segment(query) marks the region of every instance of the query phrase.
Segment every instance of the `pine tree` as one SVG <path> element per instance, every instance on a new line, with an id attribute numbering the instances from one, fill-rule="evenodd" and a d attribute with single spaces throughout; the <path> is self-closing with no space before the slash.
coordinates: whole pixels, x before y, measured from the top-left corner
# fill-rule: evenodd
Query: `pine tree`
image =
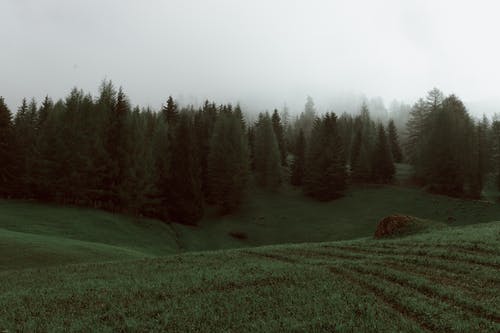
<path id="1" fill-rule="evenodd" d="M 346 187 L 346 176 L 345 157 L 342 143 L 338 132 L 336 115 L 327 113 L 322 119 L 317 119 L 312 130 L 310 142 L 307 153 L 304 183 L 304 187 L 305 193 L 319 200 L 331 200 L 341 196 Z"/>
<path id="2" fill-rule="evenodd" d="M 33 98 L 28 105 L 27 99 L 23 99 L 22 103 L 17 112 L 14 119 L 14 128 L 16 147 L 15 152 L 16 150 L 16 166 L 15 170 L 17 181 L 19 185 L 20 194 L 26 197 L 31 197 L 33 193 L 34 181 L 34 171 L 35 159 L 34 150 L 36 139 L 36 130 L 37 126 L 36 122 L 37 112 L 37 107 L 36 102 Z"/>
<path id="3" fill-rule="evenodd" d="M 255 154 L 255 125 L 252 125 L 248 127 L 247 132 L 247 138 L 249 150 L 250 166 L 250 170 L 255 171 L 255 159 L 256 161 Z"/>
<path id="4" fill-rule="evenodd" d="M 349 162 L 351 158 L 351 149 L 353 145 L 353 141 L 354 137 L 353 135 L 354 127 L 354 120 L 351 115 L 344 112 L 339 118 L 337 122 L 338 124 L 339 134 L 343 143 L 345 151 L 346 158 Z"/>
<path id="5" fill-rule="evenodd" d="M 124 187 L 126 180 L 126 170 L 128 167 L 128 160 L 127 153 L 129 149 L 128 145 L 127 134 L 128 130 L 127 121 L 130 111 L 130 105 L 127 97 L 120 87 L 117 95 L 115 104 L 109 113 L 106 134 L 106 148 L 108 160 L 107 164 L 105 184 L 111 195 L 109 199 L 112 209 L 120 209 L 127 206 L 130 201 L 128 194 Z"/>
<path id="6" fill-rule="evenodd" d="M 15 151 L 15 139 L 13 130 L 12 115 L 5 102 L 3 97 L 0 97 L 0 174 L 0 196 L 8 196 L 12 191 L 14 169 L 15 167 L 14 161 Z"/>
<path id="7" fill-rule="evenodd" d="M 500 120 L 496 119 L 492 122 L 491 129 L 491 137 L 492 145 L 491 143 L 492 155 L 492 169 L 495 175 L 495 183 L 497 188 L 500 189 Z"/>
<path id="8" fill-rule="evenodd" d="M 305 170 L 306 146 L 306 142 L 305 137 L 303 130 L 300 130 L 299 134 L 296 141 L 295 148 L 295 153 L 292 165 L 291 184 L 297 186 L 302 186 L 303 182 Z"/>
<path id="9" fill-rule="evenodd" d="M 421 168 L 418 164 L 422 156 L 422 149 L 425 144 L 426 136 L 424 135 L 428 134 L 429 126 L 428 124 L 430 113 L 431 112 L 427 107 L 424 100 L 420 99 L 412 108 L 410 112 L 409 119 L 406 125 L 407 131 L 407 139 L 405 147 L 405 155 L 409 163 L 413 165 L 417 168 L 416 173 L 419 178 L 422 173 Z"/>
<path id="10" fill-rule="evenodd" d="M 308 96 L 306 102 L 304 109 L 304 112 L 302 112 L 296 122 L 296 129 L 298 132 L 301 128 L 304 132 L 305 137 L 306 135 L 306 141 L 308 137 L 309 137 L 315 122 L 316 116 L 316 111 L 313 99 L 311 96 Z"/>
<path id="11" fill-rule="evenodd" d="M 203 215 L 203 194 L 201 185 L 201 171 L 198 159 L 193 128 L 193 122 L 187 111 L 181 111 L 179 117 L 175 130 L 174 139 L 171 145 L 171 156 L 168 186 L 169 184 L 168 209 L 169 215 L 173 221 L 190 224 L 196 223 Z"/>
<path id="12" fill-rule="evenodd" d="M 372 157 L 372 178 L 375 182 L 384 183 L 389 183 L 393 178 L 395 173 L 395 169 L 392 156 L 388 142 L 385 130 L 382 124 L 379 124 L 378 129 L 378 135 Z"/>
<path id="13" fill-rule="evenodd" d="M 165 105 L 163 106 L 162 111 L 164 118 L 167 122 L 172 128 L 176 125 L 179 115 L 178 107 L 174 100 L 173 100 L 172 96 L 169 96 Z"/>
<path id="14" fill-rule="evenodd" d="M 43 126 L 43 122 L 44 123 L 53 107 L 53 101 L 47 96 L 46 96 L 38 112 L 38 123 L 37 125 L 39 128 Z"/>
<path id="15" fill-rule="evenodd" d="M 284 130 L 283 125 L 277 109 L 275 109 L 272 115 L 271 121 L 272 119 L 273 130 L 277 141 L 280 154 L 281 163 L 284 167 L 287 163 L 286 159 L 287 157 L 287 152 L 285 143 Z"/>
<path id="16" fill-rule="evenodd" d="M 258 185 L 265 188 L 276 189 L 281 183 L 281 165 L 278 144 L 273 130 L 271 118 L 268 113 L 264 114 L 260 114 L 259 119 L 255 127 L 255 138 L 254 159 L 256 179 Z"/>
<path id="17" fill-rule="evenodd" d="M 430 112 L 427 121 L 429 132 L 421 148 L 422 154 L 416 164 L 421 166 L 424 181 L 432 191 L 454 196 L 460 196 L 468 192 L 467 188 L 471 189 L 471 180 L 470 176 L 475 166 L 471 162 L 475 160 L 474 155 L 474 126 L 463 103 L 456 96 L 452 95 L 444 99 L 435 110 L 430 109 L 435 103 L 428 103 Z M 479 192 L 476 188 L 473 192 Z"/>
<path id="18" fill-rule="evenodd" d="M 403 158 L 402 153 L 402 151 L 399 142 L 399 138 L 396 127 L 393 120 L 391 119 L 388 124 L 388 137 L 390 148 L 394 162 L 397 163 L 401 163 Z"/>
<path id="19" fill-rule="evenodd" d="M 144 116 L 137 107 L 130 115 L 127 120 L 128 135 L 127 136 L 127 165 L 124 171 L 124 181 L 121 186 L 121 190 L 126 200 L 125 210 L 132 213 L 137 214 L 144 211 L 147 213 L 149 210 L 144 208 L 151 205 L 150 197 L 153 195 L 155 178 L 154 177 L 154 163 L 152 147 L 152 138 L 148 137 L 146 129 L 147 124 Z"/>
<path id="20" fill-rule="evenodd" d="M 169 139 L 174 136 L 169 134 L 170 129 L 168 127 L 164 114 L 159 114 L 155 122 L 152 139 L 152 150 L 154 165 L 154 180 L 153 197 L 154 199 L 150 206 L 148 215 L 167 221 L 169 217 L 168 212 L 168 207 L 170 203 L 169 197 L 171 188 L 169 183 L 171 174 L 170 165 L 172 157 L 171 150 L 172 143 Z"/>
<path id="21" fill-rule="evenodd" d="M 359 115 L 354 118 L 352 122 L 352 133 L 353 131 L 352 142 L 350 152 L 350 177 L 353 182 L 368 182 L 372 180 L 372 154 L 374 147 L 374 143 L 376 140 L 376 131 L 375 124 L 371 118 L 367 104 L 363 102 Z"/>
<path id="22" fill-rule="evenodd" d="M 351 150 L 350 169 L 350 177 L 353 182 L 366 182 L 371 180 L 372 172 L 371 157 L 369 149 L 367 144 L 363 138 L 363 133 L 362 128 L 359 128 L 356 133 L 354 137 L 352 146 Z"/>
<path id="23" fill-rule="evenodd" d="M 211 104 L 206 100 L 204 107 L 197 111 L 194 117 L 194 125 L 195 129 L 196 145 L 198 149 L 199 160 L 202 174 L 202 189 L 205 197 L 210 204 L 210 200 L 208 170 L 208 158 L 210 150 L 210 142 L 212 137 L 217 116 L 217 109 L 215 104 Z M 238 115 L 242 117 L 242 114 Z"/>
<path id="24" fill-rule="evenodd" d="M 246 123 L 245 118 L 242 111 L 241 107 L 238 103 L 234 109 L 234 114 L 237 118 L 240 123 L 240 125 L 245 132 L 246 129 Z"/>
<path id="25" fill-rule="evenodd" d="M 211 140 L 210 151 L 208 158 L 208 171 L 211 201 L 217 204 L 221 209 L 223 213 L 232 212 L 242 203 L 248 177 L 249 167 L 248 144 L 244 130 L 241 125 L 241 119 L 236 112 L 233 114 L 220 114 L 215 124 L 214 132 Z"/>

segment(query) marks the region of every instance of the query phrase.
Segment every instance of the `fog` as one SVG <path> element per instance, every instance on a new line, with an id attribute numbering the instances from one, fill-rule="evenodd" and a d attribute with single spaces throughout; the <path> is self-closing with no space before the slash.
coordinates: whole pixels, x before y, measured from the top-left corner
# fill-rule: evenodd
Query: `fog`
<path id="1" fill-rule="evenodd" d="M 292 111 L 300 111 L 308 95 L 313 97 L 319 110 L 345 111 L 353 101 L 380 96 L 388 108 L 394 99 L 411 103 L 434 87 L 460 96 L 475 113 L 500 111 L 500 45 L 498 41 L 500 4 L 496 1 L 424 1 L 420 0 L 402 1 L 252 0 L 170 0 L 166 1 L 98 0 L 77 1 L 51 0 L 1 0 L 0 5 L 0 93 L 12 109 L 16 109 L 22 97 L 34 97 L 39 100 L 47 94 L 54 98 L 63 98 L 74 85 L 95 94 L 100 83 L 105 77 L 124 88 L 134 104 L 158 108 L 170 94 L 183 103 L 198 103 L 206 99 L 222 102 L 239 102 L 250 111 L 260 111 L 288 105 Z"/>

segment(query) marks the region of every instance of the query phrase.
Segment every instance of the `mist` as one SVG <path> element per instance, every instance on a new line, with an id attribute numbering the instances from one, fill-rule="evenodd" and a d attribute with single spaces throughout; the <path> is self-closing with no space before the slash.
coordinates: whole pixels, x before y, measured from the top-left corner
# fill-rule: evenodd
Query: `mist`
<path id="1" fill-rule="evenodd" d="M 301 111 L 308 95 L 313 97 L 319 111 L 349 112 L 360 100 L 380 97 L 388 108 L 393 100 L 411 103 L 434 87 L 461 96 L 473 114 L 500 112 L 500 97 L 498 91 L 500 84 L 500 45 L 497 40 L 500 23 L 497 18 L 500 6 L 496 1 L 458 2 L 449 0 L 443 1 L 236 1 L 226 0 L 204 1 L 185 0 L 155 1 L 96 1 L 59 1 L 55 0 L 25 1 L 8 0 L 0 2 L 0 13 L 2 50 L 0 54 L 0 93 L 14 111 L 23 97 L 34 97 L 40 101 L 46 94 L 56 99 L 64 97 L 73 86 L 95 94 L 100 82 L 106 78 L 123 87 L 134 104 L 158 108 L 170 94 L 182 103 L 199 103 L 206 99 L 242 104 L 248 113 L 288 106 L 292 112 Z"/>

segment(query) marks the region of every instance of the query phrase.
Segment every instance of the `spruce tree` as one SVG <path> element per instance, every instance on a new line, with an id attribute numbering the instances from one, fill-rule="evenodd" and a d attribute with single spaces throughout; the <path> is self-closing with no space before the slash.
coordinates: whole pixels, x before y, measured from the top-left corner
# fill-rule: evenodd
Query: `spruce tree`
<path id="1" fill-rule="evenodd" d="M 280 154 L 281 163 L 284 167 L 285 166 L 287 162 L 286 160 L 287 154 L 285 142 L 284 132 L 284 128 L 279 114 L 277 109 L 275 109 L 272 115 L 272 123 L 275 136 L 277 141 Z"/>
<path id="2" fill-rule="evenodd" d="M 38 112 L 38 124 L 37 124 L 39 128 L 43 126 L 43 122 L 44 123 L 53 107 L 53 101 L 47 96 L 46 96 Z"/>
<path id="3" fill-rule="evenodd" d="M 311 96 L 308 96 L 304 108 L 304 112 L 301 113 L 296 122 L 297 132 L 301 129 L 304 131 L 304 135 L 306 136 L 306 140 L 310 135 L 315 122 L 316 116 L 316 111 L 313 99 Z"/>
<path id="4" fill-rule="evenodd" d="M 177 103 L 176 104 L 172 97 L 173 96 L 169 96 L 165 105 L 163 106 L 162 111 L 164 118 L 167 122 L 172 128 L 174 127 L 179 117 L 179 113 Z"/>
<path id="5" fill-rule="evenodd" d="M 373 153 L 372 158 L 372 177 L 373 181 L 380 183 L 389 183 L 393 178 L 395 173 L 395 169 L 392 156 L 388 142 L 385 130 L 382 124 L 378 124 L 378 134 L 377 139 Z"/>
<path id="6" fill-rule="evenodd" d="M 132 213 L 137 214 L 143 211 L 148 212 L 149 210 L 144 208 L 151 205 L 150 199 L 153 194 L 155 178 L 154 177 L 154 163 L 152 145 L 152 139 L 147 134 L 146 128 L 147 124 L 144 116 L 137 107 L 129 116 L 127 120 L 128 135 L 127 136 L 127 164 L 124 173 L 124 181 L 121 186 L 121 190 L 124 194 L 126 201 L 125 210 Z"/>
<path id="7" fill-rule="evenodd" d="M 195 135 L 202 175 L 202 187 L 204 195 L 208 202 L 210 203 L 208 168 L 208 158 L 210 150 L 210 142 L 212 137 L 217 116 L 217 109 L 215 105 L 206 101 L 203 107 L 195 113 L 194 119 Z"/>
<path id="8" fill-rule="evenodd" d="M 403 158 L 402 153 L 401 146 L 400 148 L 399 138 L 395 124 L 393 120 L 391 119 L 388 124 L 388 137 L 390 148 L 394 162 L 397 163 L 401 163 Z"/>
<path id="9" fill-rule="evenodd" d="M 262 187 L 272 189 L 276 189 L 281 183 L 281 165 L 278 144 L 273 130 L 271 118 L 268 113 L 264 114 L 260 114 L 259 119 L 255 127 L 255 144 L 253 160 L 255 165 L 255 171 L 257 184 Z"/>
<path id="10" fill-rule="evenodd" d="M 154 165 L 154 174 L 153 201 L 150 205 L 149 211 L 150 209 L 149 215 L 167 221 L 169 217 L 168 212 L 168 207 L 170 203 L 169 195 L 170 197 L 170 165 L 172 157 L 171 150 L 172 143 L 170 139 L 174 135 L 169 135 L 169 131 L 173 131 L 168 127 L 165 117 L 165 115 L 160 113 L 156 118 L 152 139 L 152 150 Z"/>
<path id="11" fill-rule="evenodd" d="M 28 105 L 27 99 L 23 99 L 22 103 L 17 112 L 14 119 L 14 128 L 16 147 L 15 152 L 16 166 L 15 171 L 18 184 L 19 193 L 25 197 L 29 197 L 33 196 L 35 158 L 34 150 L 36 139 L 36 132 L 37 124 L 36 120 L 37 114 L 37 105 L 33 98 Z"/>
<path id="12" fill-rule="evenodd" d="M 371 157 L 368 145 L 364 139 L 363 134 L 362 128 L 358 128 L 354 137 L 351 150 L 350 167 L 350 177 L 353 182 L 366 182 L 371 180 L 372 164 Z"/>
<path id="13" fill-rule="evenodd" d="M 127 136 L 128 134 L 127 118 L 129 117 L 130 109 L 130 105 L 127 97 L 120 87 L 117 95 L 115 104 L 109 113 L 106 134 L 106 149 L 108 158 L 107 163 L 105 184 L 110 193 L 109 201 L 112 209 L 116 210 L 127 206 L 130 202 L 130 198 L 124 187 L 126 180 L 126 170 L 128 167 L 128 160 L 127 153 L 129 149 Z"/>
<path id="14" fill-rule="evenodd" d="M 303 184 L 304 174 L 305 173 L 306 143 L 305 136 L 303 130 L 300 130 L 296 141 L 295 148 L 295 153 L 292 165 L 291 184 L 296 186 L 300 186 Z"/>
<path id="15" fill-rule="evenodd" d="M 374 122 L 371 118 L 367 104 L 363 102 L 361 107 L 360 114 L 353 119 L 351 127 L 353 132 L 350 153 L 350 177 L 353 182 L 368 182 L 372 180 L 372 154 L 374 147 L 374 143 L 376 140 L 376 127 Z"/>
<path id="16" fill-rule="evenodd" d="M 218 205 L 223 213 L 232 212 L 242 203 L 248 178 L 249 166 L 248 144 L 245 132 L 241 125 L 241 119 L 236 112 L 233 114 L 220 114 L 215 124 L 214 132 L 210 144 L 210 152 L 208 158 L 208 175 L 211 201 Z"/>
<path id="17" fill-rule="evenodd" d="M 496 119 L 492 123 L 491 127 L 492 155 L 492 169 L 495 175 L 495 183 L 497 188 L 500 189 L 500 120 Z"/>
<path id="18" fill-rule="evenodd" d="M 12 192 L 13 176 L 15 165 L 14 166 L 15 146 L 15 139 L 13 129 L 12 116 L 11 112 L 5 102 L 3 97 L 0 97 L 0 174 L 0 196 L 6 196 Z"/>
<path id="19" fill-rule="evenodd" d="M 405 156 L 407 161 L 414 166 L 416 179 L 422 180 L 425 176 L 425 172 L 422 163 L 422 157 L 424 152 L 424 148 L 428 139 L 427 137 L 431 128 L 429 122 L 431 111 L 426 105 L 424 99 L 420 99 L 412 108 L 410 112 L 409 119 L 406 125 L 407 139 L 404 148 Z"/>
<path id="20" fill-rule="evenodd" d="M 432 109 L 436 103 L 428 103 L 430 112 L 427 121 L 429 132 L 422 144 L 420 159 L 416 161 L 424 173 L 422 178 L 429 189 L 436 192 L 454 196 L 461 196 L 467 193 L 471 185 L 470 176 L 473 165 L 474 156 L 473 124 L 462 101 L 452 94 L 440 102 L 438 108 Z"/>
<path id="21" fill-rule="evenodd" d="M 336 115 L 327 113 L 322 119 L 316 119 L 311 135 L 310 143 L 308 146 L 304 182 L 304 190 L 306 194 L 323 201 L 331 200 L 341 196 L 346 187 L 346 174 L 345 157 L 343 147 L 337 126 L 337 119 Z"/>
<path id="22" fill-rule="evenodd" d="M 345 112 L 338 118 L 338 124 L 339 134 L 342 140 L 344 146 L 346 158 L 349 162 L 351 158 L 351 149 L 353 145 L 353 141 L 354 137 L 353 135 L 354 127 L 354 118 L 350 115 Z"/>
<path id="23" fill-rule="evenodd" d="M 187 111 L 181 111 L 179 117 L 171 145 L 171 157 L 169 172 L 169 181 L 168 210 L 170 218 L 174 221 L 189 224 L 195 224 L 203 215 L 203 196 L 201 180 L 201 170 L 197 154 L 197 150 L 193 128 L 194 128 L 193 122 Z"/>

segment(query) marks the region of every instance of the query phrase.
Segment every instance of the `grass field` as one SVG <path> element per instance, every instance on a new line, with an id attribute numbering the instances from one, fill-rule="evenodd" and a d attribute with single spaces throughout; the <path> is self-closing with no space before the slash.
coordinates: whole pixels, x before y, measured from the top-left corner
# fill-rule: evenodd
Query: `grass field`
<path id="1" fill-rule="evenodd" d="M 126 332 L 149 331 L 233 332 L 280 331 L 311 332 L 319 331 L 354 332 L 500 332 L 500 221 L 481 224 L 443 229 L 401 238 L 381 240 L 366 239 L 323 243 L 276 246 L 192 253 L 156 258 L 59 266 L 41 269 L 9 270 L 0 273 L 0 330 L 33 332 L 38 331 L 88 331 Z"/>
<path id="2" fill-rule="evenodd" d="M 238 213 L 221 217 L 210 211 L 197 227 L 192 227 L 175 224 L 168 224 L 155 220 L 118 215 L 97 210 L 41 204 L 30 202 L 0 201 L 0 266 L 0 270 L 39 267 L 69 263 L 95 262 L 160 256 L 188 251 L 211 250 L 291 243 L 318 242 L 350 239 L 371 236 L 379 219 L 395 213 L 406 214 L 459 226 L 497 220 L 500 216 L 500 205 L 485 201 L 468 201 L 430 194 L 416 188 L 393 186 L 368 186 L 364 187 L 352 187 L 343 198 L 327 203 L 316 202 L 303 196 L 300 191 L 286 187 L 279 192 L 272 193 L 253 190 L 248 200 Z M 230 233 L 244 236 L 239 238 L 232 237 Z"/>

